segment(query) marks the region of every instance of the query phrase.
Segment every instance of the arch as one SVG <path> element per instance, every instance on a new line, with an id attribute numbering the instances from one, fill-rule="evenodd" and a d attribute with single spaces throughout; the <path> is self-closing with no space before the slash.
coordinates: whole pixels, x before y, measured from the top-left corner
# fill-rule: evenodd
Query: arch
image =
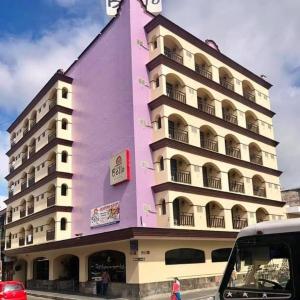
<path id="1" fill-rule="evenodd" d="M 258 144 L 257 144 L 253 142 L 249 144 L 249 152 L 250 162 L 262 165 L 263 164 L 262 151 Z"/>
<path id="2" fill-rule="evenodd" d="M 67 219 L 65 218 L 61 218 L 60 223 L 60 230 L 63 231 L 67 230 Z"/>
<path id="3" fill-rule="evenodd" d="M 245 193 L 244 184 L 244 178 L 241 172 L 237 169 L 233 168 L 228 171 L 228 175 L 229 189 L 230 191 L 240 193 Z"/>
<path id="4" fill-rule="evenodd" d="M 164 46 L 169 48 L 173 50 L 173 51 L 175 50 L 174 47 L 175 47 L 180 50 L 181 48 L 182 50 L 182 47 L 179 41 L 174 37 L 170 35 L 165 35 L 164 38 Z"/>
<path id="5" fill-rule="evenodd" d="M 228 122 L 235 124 L 238 124 L 237 114 L 236 112 L 236 108 L 234 104 L 231 101 L 227 100 L 223 100 L 222 103 L 222 111 L 223 119 Z"/>
<path id="6" fill-rule="evenodd" d="M 194 226 L 194 222 L 193 203 L 188 198 L 184 197 L 176 197 L 178 198 L 174 199 L 172 205 L 173 209 L 173 213 L 174 225 L 181 226 Z"/>
<path id="7" fill-rule="evenodd" d="M 68 120 L 64 118 L 65 119 L 62 119 L 61 127 L 63 130 L 67 130 L 68 124 Z"/>
<path id="8" fill-rule="evenodd" d="M 212 64 L 211 63 L 206 56 L 201 53 L 197 53 L 194 55 L 195 63 L 195 71 L 205 77 L 212 80 L 212 72 L 211 68 Z"/>
<path id="9" fill-rule="evenodd" d="M 207 227 L 212 228 L 225 228 L 225 222 L 224 209 L 222 205 L 218 202 L 214 201 L 210 201 L 212 202 L 207 203 L 205 208 L 206 210 L 207 223 Z"/>
<path id="10" fill-rule="evenodd" d="M 68 152 L 66 151 L 62 151 L 61 161 L 64 163 L 67 163 L 68 159 Z"/>
<path id="11" fill-rule="evenodd" d="M 245 114 L 246 121 L 246 125 L 247 129 L 259 134 L 259 124 L 257 116 L 251 111 L 246 111 Z"/>
<path id="12" fill-rule="evenodd" d="M 203 88 L 199 88 L 197 91 L 197 95 L 198 109 L 209 114 L 214 115 L 215 115 L 215 103 L 214 96 L 207 90 Z"/>
<path id="13" fill-rule="evenodd" d="M 33 229 L 34 229 L 32 225 L 30 223 L 27 227 L 26 232 L 27 232 L 26 237 L 26 244 L 28 245 L 33 244 Z"/>
<path id="14" fill-rule="evenodd" d="M 237 229 L 239 230 L 243 228 L 248 226 L 248 221 L 247 210 L 242 205 L 238 204 L 236 205 L 234 205 L 231 209 L 232 219 L 233 225 L 233 229 Z"/>
<path id="15" fill-rule="evenodd" d="M 177 75 L 172 73 L 168 73 L 166 76 L 166 80 L 167 84 L 171 85 L 175 88 L 179 89 L 185 86 L 185 84 L 183 80 L 184 79 L 182 79 Z"/>
<path id="16" fill-rule="evenodd" d="M 225 145 L 226 155 L 234 157 L 239 159 L 241 158 L 241 154 L 240 143 L 239 139 L 235 136 L 231 134 L 227 134 L 225 137 Z"/>
<path id="17" fill-rule="evenodd" d="M 62 90 L 62 98 L 64 99 L 68 99 L 68 94 L 69 92 L 67 88 L 65 87 L 63 87 Z"/>
<path id="18" fill-rule="evenodd" d="M 33 279 L 36 280 L 49 280 L 49 262 L 48 258 L 44 257 L 39 257 L 33 260 Z"/>
<path id="19" fill-rule="evenodd" d="M 219 168 L 214 164 L 209 162 L 209 163 L 204 164 L 202 167 L 203 179 L 203 183 L 205 187 L 220 189 L 222 188 L 221 181 L 221 173 Z"/>
<path id="20" fill-rule="evenodd" d="M 185 82 L 184 84 L 183 80 L 176 75 L 172 73 L 170 73 L 166 75 L 166 93 L 168 97 L 174 100 L 184 103 L 186 103 Z"/>
<path id="21" fill-rule="evenodd" d="M 201 147 L 212 151 L 218 152 L 218 139 L 216 131 L 211 127 L 207 125 L 204 125 L 200 127 L 200 143 Z"/>
<path id="22" fill-rule="evenodd" d="M 247 99 L 251 101 L 254 101 L 255 103 L 255 90 L 252 84 L 253 83 L 251 83 L 247 80 L 243 80 L 242 82 L 243 96 Z"/>
<path id="23" fill-rule="evenodd" d="M 164 38 L 164 54 L 169 58 L 176 61 L 181 64 L 183 64 L 183 49 L 180 43 L 177 39 L 170 35 L 165 35 Z"/>
<path id="24" fill-rule="evenodd" d="M 219 248 L 221 249 L 216 249 L 211 252 L 212 263 L 213 262 L 227 262 L 229 259 L 232 249 L 230 248 Z"/>
<path id="25" fill-rule="evenodd" d="M 78 289 L 79 275 L 79 260 L 78 256 L 71 254 L 66 254 L 58 256 L 54 260 L 54 276 L 55 280 L 71 280 L 74 282 L 76 291 Z"/>
<path id="26" fill-rule="evenodd" d="M 102 272 L 106 270 L 109 274 L 112 282 L 117 282 L 126 283 L 126 257 L 124 253 L 119 251 L 111 250 L 104 250 L 91 254 L 88 258 L 88 276 L 89 280 L 93 280 L 96 276 L 97 277 L 101 276 Z"/>
<path id="27" fill-rule="evenodd" d="M 266 190 L 265 181 L 262 176 L 258 175 L 255 175 L 252 177 L 253 193 L 255 196 L 266 197 Z"/>
<path id="28" fill-rule="evenodd" d="M 171 175 L 171 179 L 172 181 L 184 183 L 191 184 L 191 180 L 190 163 L 186 158 L 181 155 L 174 155 L 170 160 Z"/>
<path id="29" fill-rule="evenodd" d="M 219 74 L 220 84 L 227 89 L 234 91 L 234 79 L 232 74 L 228 69 L 224 67 L 220 67 L 219 70 Z"/>
<path id="30" fill-rule="evenodd" d="M 189 134 L 187 128 L 188 125 L 184 118 L 177 114 L 171 114 L 168 118 L 168 126 L 169 138 L 172 139 L 176 140 L 181 142 L 188 143 L 189 139 Z"/>
<path id="31" fill-rule="evenodd" d="M 67 196 L 68 192 L 68 185 L 66 184 L 62 184 L 61 187 L 61 195 L 63 196 Z"/>
<path id="32" fill-rule="evenodd" d="M 180 248 L 176 249 L 173 249 L 165 252 L 165 264 L 168 265 L 189 264 L 205 263 L 205 253 L 203 250 L 190 248 Z"/>
<path id="33" fill-rule="evenodd" d="M 256 210 L 256 219 L 257 223 L 264 222 L 264 221 L 268 221 L 270 220 L 270 216 L 268 212 L 265 208 L 261 208 L 261 207 Z"/>

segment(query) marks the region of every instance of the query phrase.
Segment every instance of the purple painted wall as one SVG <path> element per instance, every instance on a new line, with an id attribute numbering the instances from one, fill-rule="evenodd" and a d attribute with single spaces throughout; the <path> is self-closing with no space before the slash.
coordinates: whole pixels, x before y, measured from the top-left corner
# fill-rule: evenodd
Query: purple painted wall
<path id="1" fill-rule="evenodd" d="M 124 0 L 119 16 L 114 22 L 86 52 L 72 68 L 66 73 L 73 78 L 73 148 L 73 191 L 72 238 L 76 233 L 91 234 L 140 225 L 140 216 L 147 227 L 156 225 L 156 216 L 143 212 L 143 204 L 149 203 L 154 210 L 154 202 L 151 188 L 154 178 L 153 171 L 140 167 L 142 161 L 147 161 L 152 168 L 151 153 L 149 147 L 152 135 L 151 128 L 145 128 L 140 125 L 139 119 L 144 119 L 150 124 L 149 112 L 147 107 L 150 91 L 144 86 L 139 85 L 139 78 L 148 79 L 145 65 L 149 60 L 149 52 L 136 44 L 137 39 L 143 40 L 145 45 L 147 45 L 144 26 L 152 17 L 144 11 L 138 0 Z M 129 149 L 131 153 L 132 180 L 114 187 L 110 186 L 109 171 L 109 161 L 111 156 L 125 149 Z M 90 228 L 90 209 L 115 201 L 121 201 L 121 223 L 93 229 Z"/>

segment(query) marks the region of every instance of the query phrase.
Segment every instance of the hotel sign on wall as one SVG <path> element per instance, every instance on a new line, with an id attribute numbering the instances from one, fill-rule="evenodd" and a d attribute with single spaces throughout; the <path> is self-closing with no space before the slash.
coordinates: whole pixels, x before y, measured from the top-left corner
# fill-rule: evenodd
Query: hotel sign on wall
<path id="1" fill-rule="evenodd" d="M 95 227 L 104 226 L 117 223 L 120 222 L 120 202 L 118 201 L 92 209 L 91 212 L 90 225 L 92 228 Z"/>
<path id="2" fill-rule="evenodd" d="M 154 14 L 160 14 L 162 11 L 162 0 L 142 0 L 148 11 Z M 115 16 L 122 1 L 123 0 L 106 0 L 106 7 L 107 15 L 110 16 Z M 137 1 L 139 0 L 135 0 Z"/>
<path id="3" fill-rule="evenodd" d="M 125 181 L 131 180 L 130 179 L 130 154 L 129 150 L 125 150 L 113 156 L 110 161 L 110 184 L 112 185 L 116 185 Z"/>

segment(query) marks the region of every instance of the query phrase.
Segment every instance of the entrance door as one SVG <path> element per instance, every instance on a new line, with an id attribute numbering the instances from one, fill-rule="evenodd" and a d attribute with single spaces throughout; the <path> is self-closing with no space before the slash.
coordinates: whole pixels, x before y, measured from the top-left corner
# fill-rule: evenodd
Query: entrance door
<path id="1" fill-rule="evenodd" d="M 173 202 L 173 212 L 174 224 L 179 226 L 180 224 L 180 199 L 175 199 Z"/>

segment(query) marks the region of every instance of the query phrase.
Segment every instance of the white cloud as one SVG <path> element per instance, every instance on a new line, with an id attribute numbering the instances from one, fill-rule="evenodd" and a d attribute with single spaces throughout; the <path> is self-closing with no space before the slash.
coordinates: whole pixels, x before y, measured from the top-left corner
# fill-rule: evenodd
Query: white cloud
<path id="1" fill-rule="evenodd" d="M 300 41 L 299 36 L 300 20 L 299 16 L 300 4 L 298 0 L 275 1 L 271 0 L 255 0 L 249 1 L 229 0 L 165 0 L 165 15 L 173 21 L 204 40 L 208 38 L 215 40 L 223 53 L 258 74 L 266 74 L 274 86 L 271 90 L 271 100 L 272 108 L 277 114 L 274 120 L 276 137 L 281 143 L 278 149 L 279 164 L 284 173 L 281 179 L 284 188 L 300 186 L 300 171 L 298 167 L 300 159 L 300 145 L 299 136 L 300 120 L 299 116 L 300 108 L 298 100 L 300 96 L 300 87 L 293 86 L 297 75 L 300 83 Z M 291 70 L 298 70 L 298 72 L 291 72 Z"/>

